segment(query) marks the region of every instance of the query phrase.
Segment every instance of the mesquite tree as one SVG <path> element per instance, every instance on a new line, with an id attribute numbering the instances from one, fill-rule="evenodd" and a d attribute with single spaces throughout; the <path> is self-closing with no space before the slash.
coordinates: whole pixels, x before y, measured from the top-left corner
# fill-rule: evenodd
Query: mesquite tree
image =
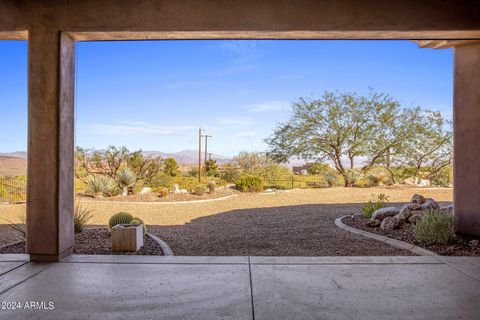
<path id="1" fill-rule="evenodd" d="M 448 139 L 440 139 L 437 134 L 444 135 L 439 131 L 441 125 L 432 126 L 425 115 L 430 113 L 417 108 L 402 108 L 399 102 L 388 95 L 371 90 L 368 95 L 326 92 L 320 99 L 309 99 L 301 98 L 292 104 L 292 114 L 289 120 L 276 126 L 271 137 L 265 140 L 269 146 L 269 155 L 278 161 L 285 162 L 294 157 L 321 162 L 326 161 L 332 162 L 335 168 L 343 177 L 345 181 L 345 186 L 352 186 L 352 171 L 356 162 L 361 162 L 361 167 L 364 172 L 375 165 L 382 165 L 390 171 L 392 166 L 406 163 L 404 159 L 411 159 L 409 148 L 412 142 L 425 137 L 432 137 L 427 144 L 437 145 L 442 142 L 448 146 Z M 416 152 L 430 154 L 431 156 L 418 156 L 423 162 L 416 162 L 422 169 L 427 163 L 427 158 L 432 159 L 428 164 L 435 167 L 440 167 L 445 164 L 443 157 L 435 158 L 432 154 L 438 155 L 442 152 L 447 152 L 446 148 L 433 148 L 429 152 L 426 147 L 415 148 Z M 413 165 L 411 161 L 407 165 Z"/>

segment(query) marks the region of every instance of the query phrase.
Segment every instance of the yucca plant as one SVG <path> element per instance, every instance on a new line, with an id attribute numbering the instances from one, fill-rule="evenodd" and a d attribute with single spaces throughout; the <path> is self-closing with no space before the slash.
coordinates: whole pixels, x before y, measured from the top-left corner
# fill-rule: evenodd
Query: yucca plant
<path id="1" fill-rule="evenodd" d="M 116 179 L 118 186 L 122 189 L 126 188 L 128 192 L 128 194 L 132 194 L 133 192 L 133 187 L 134 187 L 137 180 L 136 176 L 132 171 L 125 167 L 119 170 L 116 175 Z"/>
<path id="2" fill-rule="evenodd" d="M 428 245 L 437 244 L 446 244 L 450 240 L 453 235 L 453 227 L 454 219 L 452 215 L 448 213 L 443 212 L 439 210 L 429 210 L 423 214 L 421 218 L 415 225 L 413 229 L 415 239 L 421 243 Z"/>
<path id="3" fill-rule="evenodd" d="M 376 186 L 383 185 L 384 181 L 388 178 L 389 175 L 387 171 L 380 168 L 374 168 L 368 172 L 367 177 L 368 181 L 369 181 L 371 186 Z"/>
<path id="4" fill-rule="evenodd" d="M 86 193 L 94 197 L 103 196 L 111 196 L 114 192 L 116 188 L 115 182 L 111 178 L 107 176 L 101 175 L 94 175 L 89 178 L 87 182 L 87 186 Z"/>
<path id="5" fill-rule="evenodd" d="M 362 178 L 362 174 L 360 171 L 352 169 L 351 169 L 346 172 L 346 176 L 350 185 L 354 185 Z"/>
<path id="6" fill-rule="evenodd" d="M 74 214 L 74 229 L 75 233 L 79 233 L 83 231 L 84 228 L 93 217 L 92 212 L 95 210 L 90 210 L 83 207 L 82 206 L 80 202 L 75 203 Z"/>

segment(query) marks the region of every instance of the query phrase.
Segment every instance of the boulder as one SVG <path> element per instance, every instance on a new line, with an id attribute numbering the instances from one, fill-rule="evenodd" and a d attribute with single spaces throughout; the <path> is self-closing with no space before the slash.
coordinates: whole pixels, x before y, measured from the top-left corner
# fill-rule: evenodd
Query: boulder
<path id="1" fill-rule="evenodd" d="M 422 210 L 440 209 L 440 207 L 438 203 L 433 199 L 431 198 L 426 198 L 425 200 L 421 205 Z"/>
<path id="2" fill-rule="evenodd" d="M 421 205 L 417 203 L 411 203 L 404 205 L 400 210 L 399 215 L 398 213 L 395 217 L 401 221 L 407 221 L 408 219 L 411 215 L 412 211 L 420 210 L 421 209 Z"/>
<path id="3" fill-rule="evenodd" d="M 412 211 L 412 213 L 410 217 L 408 219 L 409 222 L 415 225 L 421 219 L 423 212 L 421 211 Z"/>
<path id="4" fill-rule="evenodd" d="M 399 220 L 394 217 L 387 217 L 381 222 L 380 229 L 385 230 L 392 230 L 398 227 L 399 225 Z"/>
<path id="5" fill-rule="evenodd" d="M 410 203 L 415 203 L 420 204 L 424 203 L 426 199 L 421 195 L 419 194 L 414 194 L 411 199 Z"/>
<path id="6" fill-rule="evenodd" d="M 145 194 L 153 192 L 151 191 L 153 190 L 149 187 L 143 187 L 140 192 L 140 194 Z"/>
<path id="7" fill-rule="evenodd" d="M 418 186 L 425 187 L 430 186 L 431 184 L 430 180 L 426 179 L 419 179 L 417 183 Z"/>
<path id="8" fill-rule="evenodd" d="M 406 185 L 415 186 L 417 185 L 417 178 L 411 177 L 410 178 L 406 178 L 404 181 L 404 182 Z"/>
<path id="9" fill-rule="evenodd" d="M 470 247 L 475 248 L 477 248 L 479 245 L 479 240 L 473 239 L 475 240 L 470 240 L 468 243 Z"/>
<path id="10" fill-rule="evenodd" d="M 379 227 L 381 225 L 382 221 L 378 219 L 370 219 L 372 220 L 368 221 L 366 225 L 370 227 Z"/>
<path id="11" fill-rule="evenodd" d="M 386 208 L 381 208 L 374 211 L 371 218 L 372 220 L 375 219 L 383 220 L 384 219 L 387 217 L 392 217 L 399 213 L 399 211 L 397 208 L 393 207 L 384 207 Z"/>

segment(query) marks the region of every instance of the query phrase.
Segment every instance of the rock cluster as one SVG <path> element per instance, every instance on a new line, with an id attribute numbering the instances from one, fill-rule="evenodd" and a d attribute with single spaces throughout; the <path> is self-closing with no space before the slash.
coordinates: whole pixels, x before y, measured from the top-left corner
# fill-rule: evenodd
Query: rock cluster
<path id="1" fill-rule="evenodd" d="M 394 207 L 388 207 L 377 209 L 372 215 L 371 220 L 366 224 L 371 227 L 379 227 L 383 230 L 392 230 L 398 228 L 401 224 L 406 223 L 416 224 L 421 218 L 426 211 L 434 209 L 440 209 L 439 205 L 433 198 L 426 198 L 419 194 L 415 194 L 409 203 L 405 204 L 400 210 Z"/>

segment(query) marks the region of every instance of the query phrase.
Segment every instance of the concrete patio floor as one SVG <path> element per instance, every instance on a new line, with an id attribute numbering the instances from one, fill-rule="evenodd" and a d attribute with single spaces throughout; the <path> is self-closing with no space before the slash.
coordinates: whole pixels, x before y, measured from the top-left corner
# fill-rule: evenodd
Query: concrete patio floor
<path id="1" fill-rule="evenodd" d="M 45 264 L 28 263 L 26 255 L 0 255 L 0 303 L 21 302 L 22 310 L 0 310 L 0 319 L 223 319 L 480 319 L 480 257 L 289 257 L 190 257 L 112 256 L 72 256 L 59 263 Z M 29 301 L 54 303 L 54 310 L 24 309 L 24 303 Z"/>

